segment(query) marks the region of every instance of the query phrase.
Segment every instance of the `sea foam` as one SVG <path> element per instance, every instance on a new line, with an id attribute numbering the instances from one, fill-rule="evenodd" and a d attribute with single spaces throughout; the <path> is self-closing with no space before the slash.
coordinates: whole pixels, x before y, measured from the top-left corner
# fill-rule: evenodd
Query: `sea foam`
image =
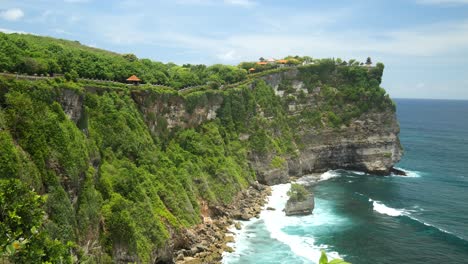
<path id="1" fill-rule="evenodd" d="M 373 200 L 369 198 L 369 202 L 372 202 L 374 211 L 379 212 L 377 213 L 384 214 L 390 216 L 397 217 L 395 216 L 400 216 L 405 213 L 405 210 L 401 209 L 397 209 L 389 207 L 382 203 L 378 201 Z"/>
<path id="2" fill-rule="evenodd" d="M 320 176 L 320 181 L 325 181 L 339 176 L 339 173 L 335 171 L 328 171 L 324 173 Z"/>
<path id="3" fill-rule="evenodd" d="M 277 210 L 262 210 L 260 217 L 261 218 L 243 222 L 243 227 L 241 231 L 231 229 L 236 235 L 236 242 L 229 244 L 236 252 L 223 254 L 223 263 L 236 263 L 235 258 L 245 254 L 249 254 L 249 243 L 245 241 L 249 238 L 246 231 L 250 225 L 260 224 L 264 224 L 271 238 L 276 240 L 288 246 L 295 255 L 304 259 L 304 263 L 315 263 L 320 257 L 322 249 L 327 249 L 328 245 L 317 245 L 315 239 L 308 234 L 298 235 L 289 234 L 284 230 L 288 228 L 317 226 L 335 224 L 340 221 L 346 222 L 346 220 L 332 214 L 324 208 L 316 208 L 313 215 L 296 217 L 286 216 L 283 211 L 288 198 L 287 192 L 290 188 L 291 184 L 281 184 L 272 186 L 272 194 L 268 199 L 267 207 L 275 208 Z M 340 258 L 338 252 L 326 252 L 330 259 Z M 316 201 L 316 206 L 321 202 Z"/>
<path id="4" fill-rule="evenodd" d="M 328 247 L 324 245 L 316 245 L 314 237 L 307 236 L 291 235 L 286 233 L 283 229 L 289 226 L 306 226 L 326 224 L 327 223 L 326 219 L 314 219 L 314 216 L 294 217 L 287 217 L 282 210 L 285 206 L 287 199 L 287 192 L 290 188 L 290 184 L 278 185 L 272 187 L 272 195 L 269 200 L 268 206 L 278 209 L 274 211 L 264 211 L 261 217 L 264 221 L 265 225 L 270 233 L 271 237 L 289 246 L 293 253 L 308 260 L 316 261 L 320 258 L 321 250 Z M 340 256 L 335 252 L 326 253 L 331 258 L 337 258 Z M 325 176 L 327 179 L 335 177 L 332 173 Z"/>

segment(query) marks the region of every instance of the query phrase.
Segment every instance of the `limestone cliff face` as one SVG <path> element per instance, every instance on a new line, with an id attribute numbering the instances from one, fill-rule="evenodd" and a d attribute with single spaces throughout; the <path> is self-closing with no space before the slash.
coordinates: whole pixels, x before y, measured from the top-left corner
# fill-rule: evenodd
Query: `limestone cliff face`
<path id="1" fill-rule="evenodd" d="M 333 169 L 349 169 L 363 171 L 375 174 L 384 175 L 389 174 L 392 166 L 402 158 L 402 148 L 398 137 L 400 130 L 395 111 L 385 110 L 383 111 L 370 111 L 353 120 L 349 125 L 338 128 L 327 128 L 315 129 L 304 127 L 298 127 L 297 131 L 302 147 L 298 148 L 296 154 L 288 158 L 287 166 L 280 172 L 269 172 L 263 169 L 262 163 L 258 161 L 259 157 L 253 157 L 253 164 L 260 169 L 259 180 L 269 184 L 274 184 L 278 182 L 284 182 L 287 176 L 301 176 L 309 173 L 326 171 Z M 300 103 L 295 100 L 291 100 L 287 108 L 291 117 L 297 115 L 305 108 L 314 108 L 320 105 L 320 100 L 316 96 L 320 91 L 321 87 L 310 87 L 306 90 L 304 82 L 298 80 L 298 70 L 291 71 L 269 75 L 262 78 L 275 90 L 276 95 L 285 97 L 279 87 L 284 79 L 289 79 L 295 92 L 291 95 L 296 96 L 298 92 L 306 94 L 307 99 Z"/>
<path id="2" fill-rule="evenodd" d="M 206 99 L 206 104 L 200 105 L 194 105 L 191 110 L 187 106 L 185 98 L 176 93 L 156 94 L 150 91 L 133 91 L 132 96 L 143 116 L 147 125 L 154 135 L 159 136 L 165 133 L 178 129 L 194 128 L 204 122 L 212 120 L 216 118 L 216 113 L 222 102 L 223 98 L 218 95 L 213 95 Z"/>
<path id="3" fill-rule="evenodd" d="M 248 158 L 260 182 L 271 185 L 287 182 L 290 176 L 301 176 L 309 173 L 326 171 L 333 169 L 352 169 L 382 175 L 389 174 L 392 166 L 400 160 L 402 155 L 402 150 L 398 136 L 399 132 L 399 126 L 394 110 L 370 110 L 347 124 L 337 128 L 326 127 L 316 128 L 306 126 L 293 128 L 296 135 L 296 149 L 293 155 L 289 154 L 284 155 L 286 162 L 282 166 L 276 167 L 271 166 L 272 159 L 278 154 L 273 151 L 261 155 L 253 151 L 249 153 Z M 171 93 L 157 93 L 150 91 L 135 90 L 131 92 L 131 96 L 142 114 L 149 129 L 156 138 L 181 129 L 194 128 L 205 122 L 216 119 L 218 110 L 222 106 L 224 98 L 222 92 L 214 92 L 210 94 L 201 94 L 202 98 L 201 103 L 189 105 L 187 98 L 175 92 Z M 322 100 L 319 95 L 322 87 L 309 87 L 301 80 L 297 68 L 285 72 L 275 73 L 261 77 L 274 91 L 277 96 L 281 97 L 287 113 L 291 118 L 299 116 L 304 109 L 313 109 L 320 106 Z M 76 122 L 83 116 L 83 95 L 78 95 L 73 92 L 65 90 L 59 100 L 67 114 Z M 286 79 L 289 83 L 291 88 L 287 95 L 281 86 Z M 251 134 L 243 133 L 238 137 L 242 141 L 247 141 Z M 300 93 L 306 96 L 302 100 L 297 100 Z M 263 115 L 261 109 L 256 114 Z M 271 119 L 276 117 L 267 117 Z"/>
<path id="4" fill-rule="evenodd" d="M 59 95 L 58 101 L 62 106 L 62 108 L 66 115 L 72 120 L 76 123 L 82 118 L 84 110 L 83 104 L 84 96 L 80 94 L 79 95 L 76 91 L 64 89 Z"/>
<path id="5" fill-rule="evenodd" d="M 398 136 L 399 131 L 399 127 L 394 113 L 382 112 L 384 113 L 369 113 L 356 120 L 349 127 L 343 127 L 338 130 L 306 131 L 301 131 L 301 136 L 305 147 L 300 151 L 298 156 L 290 158 L 288 162 L 288 173 L 291 175 L 302 175 L 313 172 L 319 172 L 334 169 L 348 169 L 364 171 L 376 174 L 389 174 L 390 170 L 394 164 L 400 160 L 402 152 Z"/>

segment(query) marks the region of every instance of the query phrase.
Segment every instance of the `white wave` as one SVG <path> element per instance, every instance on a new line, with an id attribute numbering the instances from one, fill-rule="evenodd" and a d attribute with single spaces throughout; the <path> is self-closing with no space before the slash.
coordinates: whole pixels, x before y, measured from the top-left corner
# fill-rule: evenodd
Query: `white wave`
<path id="1" fill-rule="evenodd" d="M 381 214 L 384 214 L 390 216 L 397 217 L 395 216 L 400 216 L 405 213 L 405 210 L 401 209 L 397 209 L 389 207 L 382 203 L 378 201 L 373 200 L 369 198 L 369 201 L 373 203 L 373 207 L 374 211 L 376 211 Z"/>
<path id="2" fill-rule="evenodd" d="M 261 220 L 262 218 L 267 229 L 270 233 L 271 237 L 289 246 L 293 252 L 295 254 L 309 260 L 314 261 L 318 260 L 320 258 L 321 250 L 327 247 L 323 245 L 316 245 L 313 237 L 308 237 L 288 234 L 282 230 L 288 226 L 310 226 L 312 221 L 320 219 L 314 219 L 314 215 L 299 217 L 287 217 L 282 210 L 285 206 L 287 199 L 287 192 L 290 188 L 290 184 L 279 185 L 273 186 L 272 191 L 272 195 L 269 200 L 268 206 L 276 208 L 276 211 L 266 211 L 262 212 Z M 322 221 L 315 221 L 313 225 L 321 225 L 327 223 L 326 219 L 322 219 Z M 338 253 L 332 252 L 328 254 L 331 259 L 339 257 Z"/>
<path id="3" fill-rule="evenodd" d="M 305 175 L 295 181 L 296 183 L 304 185 L 311 185 L 321 181 L 325 181 L 336 177 L 339 177 L 340 175 L 338 171 L 330 170 L 321 174 L 320 173 L 316 173 Z"/>
<path id="4" fill-rule="evenodd" d="M 242 230 L 232 230 L 236 235 L 236 242 L 229 245 L 236 250 L 234 253 L 227 253 L 223 254 L 223 263 L 235 262 L 235 258 L 243 254 L 248 254 L 249 248 L 248 242 L 242 242 L 248 239 L 246 230 L 248 226 L 254 224 L 258 221 L 262 221 L 269 233 L 271 238 L 276 240 L 289 246 L 292 252 L 296 255 L 305 259 L 304 263 L 313 263 L 319 259 L 321 254 L 321 250 L 327 248 L 327 245 L 316 245 L 315 239 L 310 236 L 290 235 L 283 230 L 287 227 L 316 226 L 331 224 L 330 222 L 335 223 L 338 221 L 342 221 L 346 222 L 346 220 L 339 217 L 335 219 L 326 218 L 331 214 L 323 213 L 316 207 L 313 215 L 298 217 L 289 217 L 284 215 L 283 209 L 288 199 L 287 194 L 291 184 L 282 184 L 280 185 L 272 186 L 272 194 L 269 198 L 266 207 L 272 207 L 277 209 L 273 211 L 269 210 L 263 210 L 259 219 L 243 222 Z M 340 258 L 338 252 L 326 252 L 330 259 Z M 317 197 L 316 199 L 316 205 L 317 207 Z"/>
<path id="5" fill-rule="evenodd" d="M 320 181 L 325 181 L 339 176 L 339 173 L 335 171 L 328 171 L 320 175 Z"/>
<path id="6" fill-rule="evenodd" d="M 406 173 L 406 176 L 404 176 L 392 174 L 392 177 L 404 177 L 417 178 L 421 177 L 421 175 L 422 173 L 418 171 L 414 171 L 403 169 L 404 168 L 394 167 L 397 169 L 402 171 Z"/>
<path id="7" fill-rule="evenodd" d="M 312 185 L 316 183 L 321 180 L 321 174 L 315 173 L 316 174 L 311 174 L 305 175 L 295 181 L 297 183 L 302 185 L 306 185 L 307 186 Z"/>
<path id="8" fill-rule="evenodd" d="M 416 221 L 425 225 L 425 226 L 432 227 L 440 231 L 441 232 L 454 236 L 462 240 L 466 240 L 465 238 L 447 230 L 437 226 L 423 221 L 415 217 L 408 214 L 404 214 L 408 217 Z"/>
<path id="9" fill-rule="evenodd" d="M 366 172 L 358 171 L 347 171 L 357 175 L 367 175 L 367 173 Z"/>

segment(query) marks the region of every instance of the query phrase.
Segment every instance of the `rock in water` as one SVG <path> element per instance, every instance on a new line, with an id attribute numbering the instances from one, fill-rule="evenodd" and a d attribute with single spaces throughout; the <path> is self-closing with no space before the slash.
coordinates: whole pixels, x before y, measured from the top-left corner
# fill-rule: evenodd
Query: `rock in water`
<path id="1" fill-rule="evenodd" d="M 390 171 L 392 174 L 400 176 L 407 176 L 407 173 L 404 171 L 403 170 L 392 167 Z"/>
<path id="2" fill-rule="evenodd" d="M 284 210 L 286 215 L 288 216 L 299 215 L 308 215 L 312 214 L 314 207 L 314 196 L 311 192 L 305 199 L 301 201 L 297 201 L 290 199 L 287 201 L 286 206 Z"/>

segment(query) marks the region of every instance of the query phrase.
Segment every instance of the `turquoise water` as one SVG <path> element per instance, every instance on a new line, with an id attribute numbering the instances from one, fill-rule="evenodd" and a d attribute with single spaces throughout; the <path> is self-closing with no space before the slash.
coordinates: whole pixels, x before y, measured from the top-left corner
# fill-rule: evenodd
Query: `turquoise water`
<path id="1" fill-rule="evenodd" d="M 238 235 L 235 253 L 226 255 L 224 263 L 316 263 L 320 249 L 324 249 L 332 258 L 339 256 L 354 264 L 379 263 L 468 263 L 468 101 L 420 100 L 401 99 L 396 101 L 401 129 L 400 137 L 405 150 L 405 156 L 397 166 L 409 172 L 410 177 L 377 177 L 356 172 L 342 171 L 329 172 L 323 175 L 323 181 L 312 188 L 316 196 L 316 208 L 313 215 L 301 217 L 284 217 L 281 211 L 286 199 L 285 193 L 289 187 L 288 185 L 275 186 L 269 205 L 280 210 L 263 212 L 260 219 L 244 223 L 244 228 Z"/>

